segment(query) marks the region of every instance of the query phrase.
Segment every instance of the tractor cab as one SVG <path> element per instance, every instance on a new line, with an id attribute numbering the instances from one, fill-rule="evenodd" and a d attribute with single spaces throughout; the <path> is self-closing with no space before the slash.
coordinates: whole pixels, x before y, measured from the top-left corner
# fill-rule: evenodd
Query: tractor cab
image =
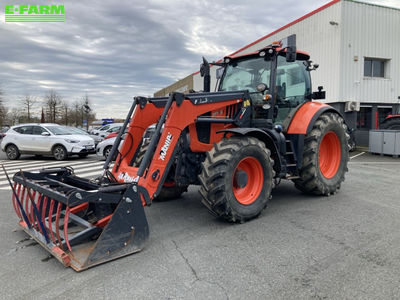
<path id="1" fill-rule="evenodd" d="M 219 69 L 220 77 L 218 91 L 229 91 L 248 90 L 253 103 L 253 119 L 272 119 L 272 122 L 276 124 L 282 123 L 292 110 L 307 101 L 311 100 L 312 96 L 310 73 L 310 67 L 309 54 L 299 51 L 295 51 L 295 59 L 287 57 L 288 54 L 293 57 L 287 50 L 280 47 L 268 46 L 256 52 L 238 56 L 228 56 L 224 58 L 223 74 Z"/>

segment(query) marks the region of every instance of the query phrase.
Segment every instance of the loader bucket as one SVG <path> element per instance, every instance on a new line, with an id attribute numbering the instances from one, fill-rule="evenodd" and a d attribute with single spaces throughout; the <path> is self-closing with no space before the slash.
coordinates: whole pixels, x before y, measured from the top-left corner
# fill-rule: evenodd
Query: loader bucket
<path id="1" fill-rule="evenodd" d="M 138 187 L 134 184 L 110 184 L 106 186 L 102 186 L 87 179 L 80 178 L 74 175 L 72 168 L 58 168 L 56 169 L 44 169 L 37 172 L 19 172 L 14 175 L 13 193 L 12 202 L 21 227 L 28 234 L 67 267 L 80 271 L 111 260 L 140 251 L 143 247 L 149 235 L 149 229 Z"/>

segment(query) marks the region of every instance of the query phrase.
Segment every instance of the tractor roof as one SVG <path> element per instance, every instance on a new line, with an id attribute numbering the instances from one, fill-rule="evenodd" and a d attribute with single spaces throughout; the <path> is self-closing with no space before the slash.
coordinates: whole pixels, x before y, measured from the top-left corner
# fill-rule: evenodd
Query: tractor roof
<path id="1" fill-rule="evenodd" d="M 225 56 L 225 58 L 229 58 L 234 60 L 239 58 L 243 58 L 247 56 L 258 56 L 260 51 L 272 48 L 271 46 L 267 46 L 267 47 L 262 48 L 257 51 L 246 53 L 235 55 L 231 55 Z M 298 50 L 296 51 L 297 55 L 297 59 L 300 60 L 309 60 L 310 56 L 308 53 L 303 51 Z M 286 51 L 286 49 L 284 49 L 282 55 L 284 55 Z M 280 49 L 281 48 L 277 48 L 278 52 Z"/>

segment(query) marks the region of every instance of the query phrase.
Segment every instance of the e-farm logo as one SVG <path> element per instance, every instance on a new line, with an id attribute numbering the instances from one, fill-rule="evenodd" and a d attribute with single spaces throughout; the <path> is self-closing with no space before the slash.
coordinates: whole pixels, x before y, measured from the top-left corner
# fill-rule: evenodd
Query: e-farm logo
<path id="1" fill-rule="evenodd" d="M 64 5 L 5 5 L 5 22 L 65 22 Z"/>

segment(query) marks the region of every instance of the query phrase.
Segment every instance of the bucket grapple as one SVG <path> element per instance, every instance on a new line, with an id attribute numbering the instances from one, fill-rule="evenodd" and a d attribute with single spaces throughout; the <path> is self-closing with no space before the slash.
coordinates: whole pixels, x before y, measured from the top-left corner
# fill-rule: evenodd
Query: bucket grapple
<path id="1" fill-rule="evenodd" d="M 27 233 L 55 257 L 66 266 L 70 266 L 75 270 L 80 271 L 101 263 L 123 256 L 140 251 L 149 235 L 149 230 L 142 203 L 135 185 L 111 185 L 104 187 L 74 175 L 72 170 L 68 168 L 60 168 L 56 169 L 44 169 L 37 173 L 26 172 L 20 171 L 13 176 L 14 181 L 12 202 L 22 228 Z"/>

